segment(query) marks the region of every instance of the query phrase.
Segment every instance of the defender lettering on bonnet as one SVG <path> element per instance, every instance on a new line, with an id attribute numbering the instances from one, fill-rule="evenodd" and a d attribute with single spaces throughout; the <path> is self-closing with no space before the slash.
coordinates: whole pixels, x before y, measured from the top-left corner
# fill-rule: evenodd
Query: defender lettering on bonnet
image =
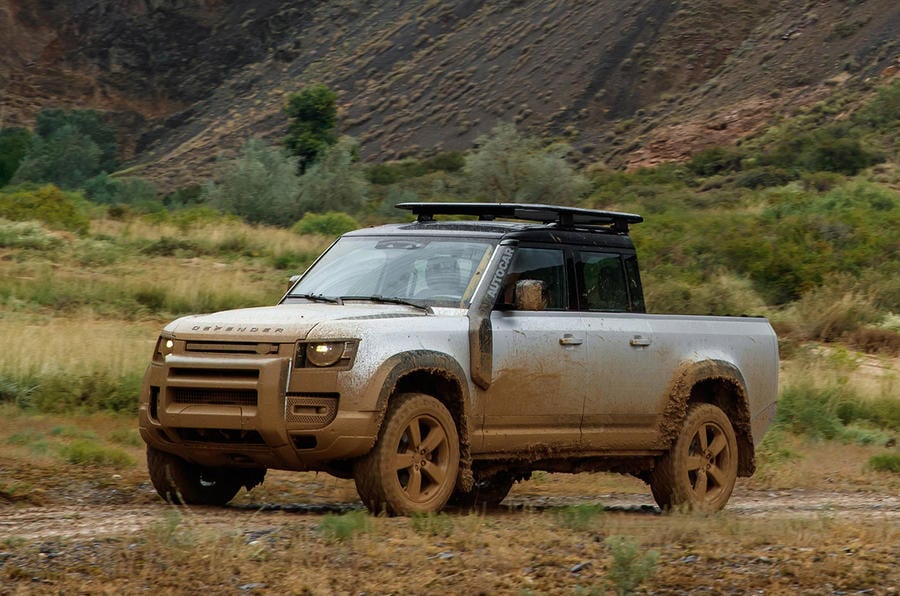
<path id="1" fill-rule="evenodd" d="M 716 510 L 726 506 L 737 477 L 754 473 L 755 449 L 773 418 L 777 391 L 778 357 L 775 334 L 765 318 L 646 315 L 636 253 L 627 229 L 643 220 L 639 215 L 556 206 L 495 203 L 410 203 L 397 206 L 416 215 L 416 221 L 357 230 L 343 235 L 299 277 L 277 305 L 187 317 L 168 324 L 159 337 L 141 389 L 139 419 L 151 479 L 159 495 L 172 503 L 225 504 L 243 487 L 249 490 L 263 482 L 268 469 L 322 471 L 354 480 L 361 500 L 373 512 L 408 514 L 438 512 L 447 504 L 482 508 L 499 504 L 514 485 L 538 469 L 554 472 L 609 471 L 632 474 L 646 481 L 659 506 Z"/>

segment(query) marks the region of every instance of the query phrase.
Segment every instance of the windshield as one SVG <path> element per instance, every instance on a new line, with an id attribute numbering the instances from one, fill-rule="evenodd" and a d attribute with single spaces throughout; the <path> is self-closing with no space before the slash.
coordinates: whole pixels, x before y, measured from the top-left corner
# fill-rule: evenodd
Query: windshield
<path id="1" fill-rule="evenodd" d="M 309 269 L 289 292 L 286 298 L 357 300 L 371 299 L 375 300 L 394 299 L 430 306 L 467 307 L 478 281 L 494 250 L 495 242 L 491 239 L 478 240 L 425 237 L 383 237 L 345 237 L 340 239 Z"/>

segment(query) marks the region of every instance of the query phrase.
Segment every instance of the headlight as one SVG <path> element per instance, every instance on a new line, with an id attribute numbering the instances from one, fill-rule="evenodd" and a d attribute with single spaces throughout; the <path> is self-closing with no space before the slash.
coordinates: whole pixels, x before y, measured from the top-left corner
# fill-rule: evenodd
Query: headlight
<path id="1" fill-rule="evenodd" d="M 347 367 L 351 365 L 356 352 L 357 341 L 339 340 L 337 341 L 324 341 L 301 344 L 301 350 L 298 350 L 298 361 L 302 355 L 306 365 L 322 368 L 335 366 L 340 364 Z M 303 362 L 298 362 L 299 367 L 304 365 Z"/>
<path id="2" fill-rule="evenodd" d="M 174 347 L 174 340 L 173 338 L 161 335 L 158 339 L 156 345 L 153 356 L 153 362 L 164 362 L 166 356 L 172 354 Z"/>

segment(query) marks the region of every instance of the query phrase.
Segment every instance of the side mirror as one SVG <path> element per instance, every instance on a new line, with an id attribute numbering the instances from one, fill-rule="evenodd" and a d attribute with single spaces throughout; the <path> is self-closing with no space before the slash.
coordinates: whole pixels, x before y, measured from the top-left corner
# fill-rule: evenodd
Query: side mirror
<path id="1" fill-rule="evenodd" d="M 549 297 L 546 283 L 539 280 L 524 279 L 517 281 L 515 287 L 514 310 L 535 311 L 545 310 L 549 304 Z"/>
<path id="2" fill-rule="evenodd" d="M 292 288 L 296 282 L 300 279 L 301 275 L 293 275 L 289 277 L 288 289 Z"/>

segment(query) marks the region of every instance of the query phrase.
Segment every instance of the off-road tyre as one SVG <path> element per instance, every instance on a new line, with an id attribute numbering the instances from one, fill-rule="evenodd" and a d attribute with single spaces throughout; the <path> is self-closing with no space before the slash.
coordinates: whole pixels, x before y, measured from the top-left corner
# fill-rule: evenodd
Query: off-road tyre
<path id="1" fill-rule="evenodd" d="M 705 511 L 719 511 L 725 506 L 732 492 L 737 477 L 738 453 L 734 429 L 730 421 L 723 411 L 714 405 L 702 403 L 690 405 L 680 431 L 669 451 L 659 459 L 650 475 L 650 487 L 655 500 L 662 510 L 681 509 Z"/>
<path id="2" fill-rule="evenodd" d="M 151 481 L 157 492 L 163 499 L 172 504 L 221 506 L 229 502 L 245 483 L 260 484 L 266 470 L 252 470 L 253 474 L 243 473 L 239 470 L 208 468 L 192 464 L 176 456 L 147 446 L 147 462 Z"/>
<path id="3" fill-rule="evenodd" d="M 434 397 L 419 393 L 404 393 L 392 399 L 375 446 L 368 454 L 357 461 L 354 467 L 354 478 L 359 496 L 368 509 L 374 514 L 405 515 L 438 512 L 445 506 L 456 485 L 459 467 L 460 450 L 457 426 L 448 409 Z"/>
<path id="4" fill-rule="evenodd" d="M 496 508 L 507 496 L 515 482 L 515 478 L 511 474 L 501 473 L 493 476 L 476 481 L 471 491 L 467 492 L 456 490 L 451 497 L 448 504 L 452 506 L 467 510 L 479 510 Z"/>

